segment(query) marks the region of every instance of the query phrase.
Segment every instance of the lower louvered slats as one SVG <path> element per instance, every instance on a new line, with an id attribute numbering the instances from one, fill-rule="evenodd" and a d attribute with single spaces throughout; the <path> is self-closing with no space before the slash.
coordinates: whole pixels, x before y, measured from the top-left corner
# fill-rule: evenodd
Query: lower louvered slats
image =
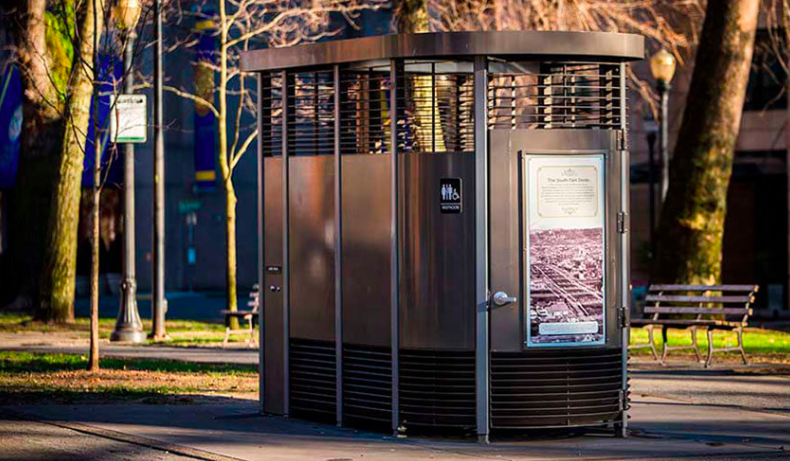
<path id="1" fill-rule="evenodd" d="M 406 427 L 415 426 L 471 428 L 475 427 L 475 360 L 473 351 L 450 351 L 400 350 L 400 421 Z"/>
<path id="2" fill-rule="evenodd" d="M 344 419 L 350 422 L 377 423 L 387 425 L 391 424 L 392 380 L 391 353 L 389 348 L 370 346 L 344 345 L 343 350 L 343 407 Z"/>
<path id="3" fill-rule="evenodd" d="M 309 340 L 292 338 L 290 344 L 290 409 L 292 416 L 333 421 L 336 415 L 336 360 L 335 343 L 327 341 Z"/>
<path id="4" fill-rule="evenodd" d="M 491 353 L 491 419 L 493 428 L 517 428 L 571 426 L 605 424 L 616 421 L 622 410 L 621 398 L 622 380 L 622 356 L 619 348 L 599 348 L 593 349 L 532 350 L 514 353 Z"/>

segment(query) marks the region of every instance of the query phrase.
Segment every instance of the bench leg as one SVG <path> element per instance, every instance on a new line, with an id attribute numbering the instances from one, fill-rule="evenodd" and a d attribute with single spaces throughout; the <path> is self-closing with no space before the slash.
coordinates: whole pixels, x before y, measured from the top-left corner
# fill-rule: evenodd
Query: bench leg
<path id="1" fill-rule="evenodd" d="M 226 326 L 225 336 L 223 342 L 223 349 L 226 348 L 227 344 L 229 340 L 230 334 L 231 329 L 230 326 Z"/>
<path id="2" fill-rule="evenodd" d="M 655 345 L 654 336 L 654 328 L 651 324 L 647 328 L 648 332 L 650 348 L 654 358 L 656 361 L 660 361 L 659 359 L 657 350 Z"/>
<path id="3" fill-rule="evenodd" d="M 737 330 L 738 344 L 738 348 L 741 354 L 742 360 L 744 365 L 748 365 L 748 361 L 745 352 L 743 344 L 743 328 L 739 327 Z"/>
<path id="4" fill-rule="evenodd" d="M 705 368 L 711 367 L 710 366 L 712 362 L 712 355 L 714 351 L 713 346 L 713 330 L 709 329 L 706 329 L 708 341 L 708 356 L 704 366 L 705 366 Z"/>
<path id="5" fill-rule="evenodd" d="M 661 358 L 659 361 L 662 366 L 666 366 L 666 360 L 668 352 L 668 346 L 667 330 L 668 330 L 666 326 L 662 326 L 663 353 Z"/>
<path id="6" fill-rule="evenodd" d="M 698 345 L 696 333 L 697 333 L 697 329 L 696 327 L 692 327 L 690 328 L 692 344 L 696 356 L 697 362 L 702 362 L 701 354 Z"/>
<path id="7" fill-rule="evenodd" d="M 254 348 L 256 344 L 255 343 L 255 338 L 253 324 L 252 318 L 251 318 L 249 319 L 248 320 L 248 326 L 250 337 L 249 341 L 250 345 L 250 347 Z"/>

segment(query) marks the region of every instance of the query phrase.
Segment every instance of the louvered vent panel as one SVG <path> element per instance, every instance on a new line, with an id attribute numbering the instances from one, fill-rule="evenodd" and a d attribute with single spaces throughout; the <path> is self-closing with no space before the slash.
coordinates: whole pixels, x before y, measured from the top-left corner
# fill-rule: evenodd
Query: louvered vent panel
<path id="1" fill-rule="evenodd" d="M 400 416 L 402 424 L 407 427 L 413 426 L 456 427 L 470 428 L 475 426 L 475 363 L 474 352 L 430 351 L 400 350 Z"/>
<path id="2" fill-rule="evenodd" d="M 334 151 L 334 79 L 332 69 L 310 72 L 303 72 L 289 75 L 288 136 L 289 155 L 332 155 Z"/>
<path id="3" fill-rule="evenodd" d="M 380 154 L 387 153 L 391 144 L 389 108 L 390 90 L 390 70 L 379 67 L 372 67 L 365 69 L 346 70 L 341 73 L 340 80 L 341 89 L 340 98 L 341 127 L 340 144 L 342 154 Z"/>
<path id="4" fill-rule="evenodd" d="M 404 153 L 471 153 L 474 149 L 474 114 L 473 75 L 469 74 L 442 71 L 442 62 L 421 62 L 406 63 L 398 79 L 399 111 L 398 136 L 399 150 Z"/>
<path id="5" fill-rule="evenodd" d="M 279 72 L 262 73 L 262 79 L 260 101 L 262 138 L 261 143 L 262 152 L 264 156 L 280 156 L 282 153 L 282 118 L 283 114 L 282 107 L 282 86 L 283 80 Z"/>
<path id="6" fill-rule="evenodd" d="M 593 349 L 533 350 L 523 353 L 491 353 L 491 405 L 492 427 L 505 428 L 525 428 L 539 426 L 572 426 L 613 422 L 618 417 L 620 410 L 620 394 L 622 382 L 622 357 L 620 348 L 599 348 Z"/>
<path id="7" fill-rule="evenodd" d="M 344 345 L 343 360 L 343 402 L 344 418 L 349 421 L 389 424 L 391 421 L 392 383 L 391 353 L 389 348 L 369 346 Z"/>
<path id="8" fill-rule="evenodd" d="M 561 63 L 542 63 L 538 72 L 513 72 L 491 73 L 488 84 L 488 111 L 489 129 L 620 129 L 622 125 L 621 108 L 625 102 L 620 95 L 622 82 L 619 65 L 584 63 L 579 64 Z"/>
<path id="9" fill-rule="evenodd" d="M 333 342 L 292 338 L 290 345 L 290 406 L 291 412 L 294 416 L 315 419 L 325 419 L 334 421 L 336 416 L 336 388 L 335 367 L 336 359 L 335 346 Z"/>

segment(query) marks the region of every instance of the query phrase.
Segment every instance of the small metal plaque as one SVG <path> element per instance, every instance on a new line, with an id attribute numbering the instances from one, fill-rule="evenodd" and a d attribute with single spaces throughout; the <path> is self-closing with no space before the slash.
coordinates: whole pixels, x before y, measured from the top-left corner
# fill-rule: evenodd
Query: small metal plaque
<path id="1" fill-rule="evenodd" d="M 280 274 L 281 272 L 281 266 L 270 265 L 272 266 L 267 266 L 266 269 L 267 273 L 272 274 Z"/>
<path id="2" fill-rule="evenodd" d="M 442 178 L 440 181 L 440 209 L 442 214 L 458 214 L 462 212 L 462 178 Z"/>

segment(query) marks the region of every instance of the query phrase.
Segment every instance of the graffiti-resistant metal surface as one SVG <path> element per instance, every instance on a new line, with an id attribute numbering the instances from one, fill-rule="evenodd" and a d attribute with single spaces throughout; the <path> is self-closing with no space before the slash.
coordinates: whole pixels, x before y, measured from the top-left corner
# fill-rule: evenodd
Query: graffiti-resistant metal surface
<path id="1" fill-rule="evenodd" d="M 245 52 L 241 61 L 244 71 L 260 73 L 259 118 L 261 175 L 263 315 L 261 369 L 265 412 L 397 432 L 452 429 L 476 434 L 482 442 L 498 430 L 603 426 L 624 437 L 628 413 L 627 325 L 622 314 L 628 307 L 628 155 L 626 143 L 626 63 L 644 57 L 643 38 L 629 33 L 529 32 L 469 32 L 382 36 Z"/>

